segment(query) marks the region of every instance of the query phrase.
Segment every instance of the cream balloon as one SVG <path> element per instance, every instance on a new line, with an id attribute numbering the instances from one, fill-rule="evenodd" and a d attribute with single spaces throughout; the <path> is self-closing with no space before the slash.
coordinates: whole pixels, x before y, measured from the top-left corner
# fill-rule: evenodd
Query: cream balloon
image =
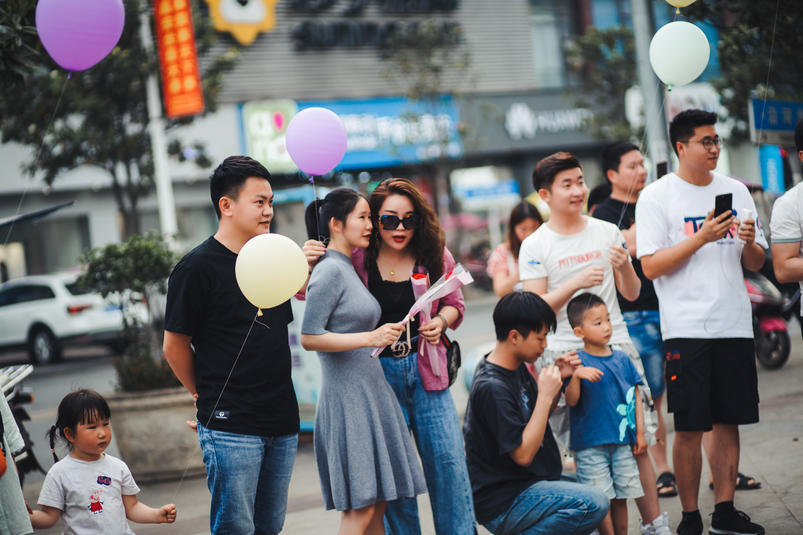
<path id="1" fill-rule="evenodd" d="M 308 264 L 300 247 L 288 237 L 277 234 L 263 234 L 252 238 L 242 247 L 236 259 L 235 274 L 238 285 L 246 298 L 259 309 L 274 307 L 286 301 L 299 291 L 304 284 L 308 275 Z"/>
<path id="2" fill-rule="evenodd" d="M 666 0 L 669 4 L 677 8 L 686 7 L 691 4 L 695 2 L 697 0 Z"/>
<path id="3" fill-rule="evenodd" d="M 657 31 L 651 42 L 649 50 L 649 58 L 653 69 L 658 77 L 670 88 L 685 85 L 693 81 L 700 76 L 707 66 L 710 55 L 710 45 L 703 31 L 692 23 L 677 21 L 666 24 Z"/>

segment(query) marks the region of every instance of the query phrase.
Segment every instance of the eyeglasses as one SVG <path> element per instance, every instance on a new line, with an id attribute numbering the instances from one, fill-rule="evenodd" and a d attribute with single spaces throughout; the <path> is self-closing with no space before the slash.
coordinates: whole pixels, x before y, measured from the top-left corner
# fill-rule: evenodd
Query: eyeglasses
<path id="1" fill-rule="evenodd" d="M 713 138 L 709 137 L 706 137 L 701 140 L 687 140 L 686 144 L 687 143 L 692 142 L 696 142 L 701 143 L 705 150 L 710 150 L 715 147 L 720 148 L 723 141 L 718 136 Z"/>
<path id="2" fill-rule="evenodd" d="M 383 215 L 379 217 L 379 222 L 383 230 L 394 230 L 398 228 L 399 223 L 403 224 L 404 229 L 410 230 L 418 228 L 420 222 L 420 218 L 418 214 L 413 213 L 400 218 L 398 216 L 389 214 Z"/>

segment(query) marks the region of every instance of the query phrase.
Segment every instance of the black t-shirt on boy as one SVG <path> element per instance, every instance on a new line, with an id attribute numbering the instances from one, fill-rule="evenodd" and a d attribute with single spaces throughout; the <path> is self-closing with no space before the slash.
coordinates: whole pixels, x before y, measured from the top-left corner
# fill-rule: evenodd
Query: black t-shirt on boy
<path id="1" fill-rule="evenodd" d="M 287 325 L 294 320 L 289 301 L 270 309 L 265 309 L 248 333 L 257 310 L 241 293 L 235 277 L 236 255 L 212 236 L 189 253 L 176 265 L 169 279 L 165 323 L 167 331 L 191 336 L 198 396 L 197 405 L 197 418 L 204 426 L 215 430 L 257 436 L 278 436 L 297 433 L 299 429 L 298 406 L 291 379 L 291 361 Z M 221 396 L 221 391 L 236 359 L 237 363 Z M 214 417 L 209 418 L 214 407 Z"/>
<path id="2" fill-rule="evenodd" d="M 561 474 L 562 464 L 558 447 L 548 422 L 541 447 L 530 465 L 523 467 L 514 462 L 509 454 L 521 444 L 522 434 L 533 412 L 537 395 L 537 384 L 523 364 L 517 370 L 509 370 L 482 359 L 477 366 L 465 416 L 464 433 L 467 463 L 472 487 L 477 520 L 482 524 L 492 520 L 506 511 L 518 495 L 536 482 L 544 480 L 558 480 Z"/>

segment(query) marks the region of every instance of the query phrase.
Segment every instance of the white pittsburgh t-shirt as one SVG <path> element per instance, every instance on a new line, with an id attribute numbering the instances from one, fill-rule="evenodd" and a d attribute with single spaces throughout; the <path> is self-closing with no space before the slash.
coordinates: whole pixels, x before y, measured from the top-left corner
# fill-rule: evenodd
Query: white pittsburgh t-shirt
<path id="1" fill-rule="evenodd" d="M 770 222 L 770 234 L 773 243 L 789 243 L 800 242 L 798 257 L 803 257 L 803 182 L 791 189 L 774 202 Z M 803 315 L 803 300 L 801 300 L 801 315 Z M 799 284 L 803 292 L 803 280 Z"/>
<path id="2" fill-rule="evenodd" d="M 124 462 L 106 453 L 98 461 L 88 462 L 68 456 L 55 463 L 47 473 L 38 501 L 39 505 L 49 506 L 62 510 L 62 516 L 65 526 L 64 534 L 87 535 L 112 534 L 134 535 L 127 521 L 122 496 L 138 494 L 140 490 Z"/>
<path id="3" fill-rule="evenodd" d="M 594 218 L 582 216 L 586 223 L 585 229 L 578 233 L 567 235 L 558 234 L 545 223 L 523 241 L 519 255 L 519 268 L 521 281 L 547 278 L 547 294 L 561 287 L 570 279 L 590 266 L 602 266 L 604 270 L 603 281 L 601 285 L 579 290 L 571 297 L 587 292 L 597 294 L 607 304 L 613 329 L 610 344 L 627 344 L 631 342 L 618 305 L 613 268 L 609 260 L 610 246 L 614 244 L 624 246 L 625 240 L 619 229 L 614 224 Z M 582 340 L 575 336 L 567 318 L 566 302 L 557 313 L 557 328 L 554 334 L 550 333 L 547 338 L 548 348 L 552 350 L 563 351 L 582 347 Z"/>
<path id="4" fill-rule="evenodd" d="M 679 338 L 713 339 L 720 338 L 753 338 L 753 332 L 750 305 L 743 278 L 741 259 L 743 245 L 738 238 L 738 228 L 734 226 L 722 239 L 705 245 L 695 252 L 691 258 L 675 271 L 653 280 L 659 303 L 662 336 L 664 340 Z M 723 193 L 733 193 L 732 207 L 737 218 L 746 208 L 757 214 L 754 202 L 747 189 L 741 182 L 714 172 L 712 180 L 707 186 L 694 186 L 672 172 L 649 185 L 640 194 L 636 209 L 636 231 L 637 253 L 639 258 L 679 244 L 694 234 L 714 207 L 716 196 Z M 755 215 L 757 223 L 756 243 L 766 249 L 767 243 L 760 223 Z"/>

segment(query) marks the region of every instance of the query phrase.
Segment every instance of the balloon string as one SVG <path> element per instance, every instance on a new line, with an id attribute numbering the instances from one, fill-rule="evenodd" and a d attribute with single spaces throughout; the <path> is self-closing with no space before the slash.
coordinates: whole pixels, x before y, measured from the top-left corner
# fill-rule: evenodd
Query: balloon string
<path id="1" fill-rule="evenodd" d="M 40 159 L 45 143 L 45 139 L 49 132 L 61 103 L 63 98 L 67 82 L 70 78 L 71 74 L 70 72 L 63 84 L 58 98 L 44 133 L 35 158 L 31 168 L 35 169 Z M 19 215 L 23 203 L 32 181 L 26 181 L 24 188 L 19 200 L 18 205 L 14 214 L 14 218 Z M 15 219 L 12 219 L 3 242 L 3 249 L 7 245 L 15 224 Z"/>
<path id="2" fill-rule="evenodd" d="M 315 176 L 311 175 L 308 181 L 312 184 L 314 201 L 316 205 L 314 212 L 315 212 L 316 228 L 317 233 L 318 241 L 324 242 L 324 238 L 321 234 L 320 223 L 320 219 L 319 214 L 320 208 L 315 181 Z"/>
<path id="3" fill-rule="evenodd" d="M 763 102 L 762 106 L 761 119 L 758 136 L 756 141 L 760 145 L 762 140 L 764 119 L 766 110 L 767 98 L 769 90 L 769 83 L 772 66 L 775 39 L 777 28 L 777 22 L 779 10 L 779 4 L 780 0 L 777 0 L 776 4 L 776 8 L 773 25 L 773 29 L 769 56 L 767 77 L 764 89 Z"/>
<path id="4" fill-rule="evenodd" d="M 207 428 L 214 414 L 232 375 L 238 361 L 243 351 L 245 345 L 257 320 L 259 313 L 254 316 L 245 337 L 223 385 L 215 403 L 204 426 Z M 183 472 L 176 489 L 171 500 L 172 503 L 175 503 L 176 498 L 186 476 L 192 461 L 188 461 Z"/>

